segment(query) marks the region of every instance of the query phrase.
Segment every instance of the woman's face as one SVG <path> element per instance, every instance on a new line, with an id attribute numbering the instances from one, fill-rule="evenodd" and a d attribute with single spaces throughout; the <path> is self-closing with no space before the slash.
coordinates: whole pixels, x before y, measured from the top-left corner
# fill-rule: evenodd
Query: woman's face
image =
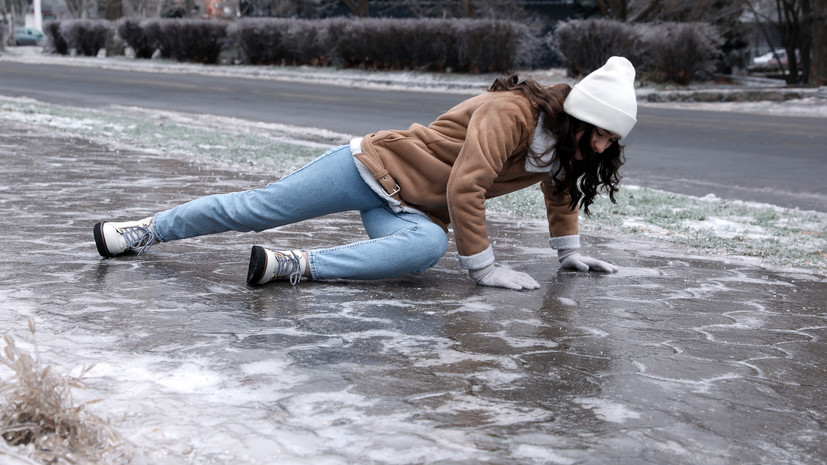
<path id="1" fill-rule="evenodd" d="M 618 141 L 621 137 L 611 132 L 596 126 L 592 132 L 590 144 L 592 149 L 595 153 L 601 153 L 612 144 Z M 576 146 L 575 159 L 582 160 L 584 157 L 579 148 L 581 139 L 585 132 L 585 128 L 581 128 L 576 133 Z"/>

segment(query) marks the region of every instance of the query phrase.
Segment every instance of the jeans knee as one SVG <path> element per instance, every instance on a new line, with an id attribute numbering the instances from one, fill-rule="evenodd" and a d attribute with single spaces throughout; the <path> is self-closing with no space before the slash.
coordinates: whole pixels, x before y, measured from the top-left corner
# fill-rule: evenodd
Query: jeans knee
<path id="1" fill-rule="evenodd" d="M 421 225 L 415 229 L 417 237 L 416 246 L 411 252 L 416 255 L 416 261 L 419 266 L 416 272 L 421 272 L 433 266 L 447 253 L 448 239 L 444 231 L 439 226 L 435 225 Z"/>

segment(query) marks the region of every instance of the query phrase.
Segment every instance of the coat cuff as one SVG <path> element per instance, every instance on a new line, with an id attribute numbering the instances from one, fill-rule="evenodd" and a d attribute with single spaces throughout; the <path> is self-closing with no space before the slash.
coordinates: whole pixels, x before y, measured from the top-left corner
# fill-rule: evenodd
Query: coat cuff
<path id="1" fill-rule="evenodd" d="M 492 246 L 490 244 L 487 249 L 475 255 L 467 256 L 458 255 L 460 266 L 464 269 L 476 270 L 477 269 L 483 268 L 494 263 L 495 259 Z"/>
<path id="2" fill-rule="evenodd" d="M 556 249 L 573 249 L 581 247 L 580 242 L 580 238 L 579 234 L 575 234 L 575 235 L 552 237 L 549 240 L 549 244 L 551 248 Z"/>

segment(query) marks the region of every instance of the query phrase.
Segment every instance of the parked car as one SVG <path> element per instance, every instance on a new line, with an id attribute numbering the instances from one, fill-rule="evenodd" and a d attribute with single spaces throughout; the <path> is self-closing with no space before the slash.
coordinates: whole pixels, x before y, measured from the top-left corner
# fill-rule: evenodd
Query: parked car
<path id="1" fill-rule="evenodd" d="M 39 45 L 44 38 L 44 34 L 40 31 L 36 29 L 24 27 L 16 29 L 15 36 L 15 44 L 19 46 L 32 45 Z"/>
<path id="2" fill-rule="evenodd" d="M 766 70 L 770 71 L 779 69 L 779 59 L 780 61 L 780 65 L 786 70 L 788 67 L 788 57 L 786 49 L 782 48 L 778 48 L 774 51 L 754 58 L 749 69 L 752 70 Z"/>

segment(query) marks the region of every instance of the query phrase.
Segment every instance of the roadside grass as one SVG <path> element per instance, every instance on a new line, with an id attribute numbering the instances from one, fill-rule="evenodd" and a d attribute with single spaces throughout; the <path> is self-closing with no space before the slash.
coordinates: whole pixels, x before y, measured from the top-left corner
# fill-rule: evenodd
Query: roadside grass
<path id="1" fill-rule="evenodd" d="M 295 170 L 322 153 L 331 146 L 347 142 L 348 136 L 318 129 L 258 123 L 229 118 L 141 110 L 132 108 L 114 108 L 106 112 L 44 104 L 31 100 L 0 97 L 0 119 L 36 127 L 69 137 L 84 138 L 122 150 L 137 150 L 193 158 L 270 172 L 276 178 Z M 701 198 L 633 186 L 622 186 L 614 205 L 603 195 L 591 206 L 592 216 L 581 215 L 583 229 L 619 233 L 657 240 L 678 242 L 705 254 L 750 257 L 763 264 L 799 269 L 819 273 L 827 272 L 827 214 L 746 202 L 722 200 L 711 195 Z M 544 220 L 545 213 L 539 188 L 534 187 L 487 202 L 488 211 Z"/>
<path id="2" fill-rule="evenodd" d="M 171 117 L 181 115 L 161 112 L 151 112 L 135 109 L 122 109 L 118 111 L 104 112 L 39 103 L 28 99 L 7 99 L 0 97 L 0 119 L 36 126 L 66 137 L 76 137 L 88 139 L 117 149 L 146 151 L 174 156 L 194 157 L 221 163 L 260 165 L 282 174 L 302 165 L 319 154 L 320 142 L 314 142 L 310 136 L 300 140 L 288 134 L 290 128 L 264 124 L 261 128 L 252 129 L 245 127 L 245 121 L 227 118 L 184 116 L 172 121 Z"/>
<path id="3" fill-rule="evenodd" d="M 600 231 L 610 234 L 615 232 L 658 240 L 676 242 L 691 247 L 701 254 L 750 257 L 757 258 L 763 264 L 800 269 L 820 273 L 827 272 L 827 214 L 755 203 L 725 200 L 709 195 L 702 198 L 634 186 L 622 186 L 614 204 L 605 196 L 600 196 L 590 208 L 591 216 L 581 215 L 582 229 Z M 545 211 L 540 190 L 532 188 L 489 201 L 489 207 L 496 211 L 505 212 L 522 217 L 544 218 Z"/>

